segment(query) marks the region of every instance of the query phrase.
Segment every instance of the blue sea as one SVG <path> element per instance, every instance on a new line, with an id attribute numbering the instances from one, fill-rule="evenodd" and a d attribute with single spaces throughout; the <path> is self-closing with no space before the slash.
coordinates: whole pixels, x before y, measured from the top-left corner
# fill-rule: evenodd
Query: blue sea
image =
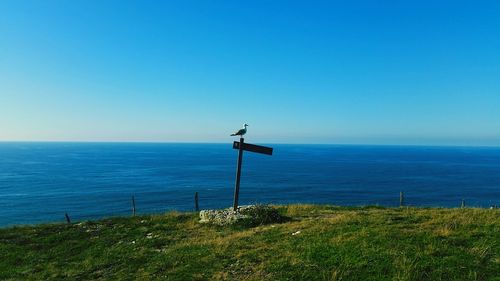
<path id="1" fill-rule="evenodd" d="M 194 192 L 199 192 L 200 208 L 224 208 L 232 205 L 237 151 L 232 148 L 232 144 L 93 143 L 5 143 L 0 143 L 0 226 L 63 221 L 66 211 L 73 221 L 85 220 L 131 213 L 131 199 L 134 195 L 138 213 L 159 213 L 171 210 L 194 210 Z M 344 205 L 368 205 L 397 206 L 399 202 L 399 191 L 404 191 L 406 205 L 414 206 L 459 207 L 463 198 L 467 206 L 486 207 L 500 204 L 500 148 L 391 146 L 319 145 L 291 145 L 275 144 L 273 156 L 245 152 L 241 183 L 240 204 L 269 203 L 314 203 Z"/>

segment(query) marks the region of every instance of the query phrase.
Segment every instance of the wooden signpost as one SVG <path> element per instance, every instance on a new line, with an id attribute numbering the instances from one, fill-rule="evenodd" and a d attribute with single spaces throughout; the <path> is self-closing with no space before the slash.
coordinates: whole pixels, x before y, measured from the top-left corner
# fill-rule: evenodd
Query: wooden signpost
<path id="1" fill-rule="evenodd" d="M 234 197 L 233 210 L 236 211 L 238 207 L 239 193 L 241 173 L 242 159 L 244 150 L 261 154 L 272 155 L 273 151 L 273 148 L 262 146 L 246 143 L 244 143 L 244 138 L 240 138 L 240 141 L 234 141 L 233 145 L 233 149 L 238 149 L 238 153 L 237 170 L 235 186 Z"/>

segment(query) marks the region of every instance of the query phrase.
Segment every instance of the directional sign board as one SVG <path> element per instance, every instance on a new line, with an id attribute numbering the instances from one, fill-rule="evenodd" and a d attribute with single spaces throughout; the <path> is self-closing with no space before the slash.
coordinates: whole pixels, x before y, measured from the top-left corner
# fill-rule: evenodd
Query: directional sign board
<path id="1" fill-rule="evenodd" d="M 262 146 L 247 143 L 243 143 L 242 149 L 246 151 L 269 155 L 272 155 L 273 152 L 273 148 Z M 233 146 L 234 149 L 239 149 L 241 143 L 237 141 L 234 141 Z"/>
<path id="2" fill-rule="evenodd" d="M 252 152 L 269 155 L 272 155 L 273 151 L 273 148 L 246 143 L 245 144 L 243 136 L 241 137 L 239 142 L 234 140 L 233 148 L 238 150 L 237 172 L 236 177 L 234 197 L 233 208 L 235 212 L 238 208 L 239 192 L 240 187 L 241 169 L 243 157 L 243 151 L 247 151 Z"/>

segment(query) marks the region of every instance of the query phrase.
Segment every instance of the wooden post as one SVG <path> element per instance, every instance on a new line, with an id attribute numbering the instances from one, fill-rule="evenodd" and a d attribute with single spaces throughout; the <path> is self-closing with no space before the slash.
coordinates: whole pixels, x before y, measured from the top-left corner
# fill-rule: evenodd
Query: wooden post
<path id="1" fill-rule="evenodd" d="M 135 198 L 136 197 L 132 196 L 132 215 L 134 216 L 136 215 L 136 211 Z"/>
<path id="2" fill-rule="evenodd" d="M 71 221 L 69 216 L 68 213 L 65 213 L 65 217 L 68 224 L 71 224 Z"/>
<path id="3" fill-rule="evenodd" d="M 399 206 L 402 207 L 403 207 L 404 203 L 404 194 L 402 190 L 400 193 L 400 198 L 399 202 L 400 200 Z"/>
<path id="4" fill-rule="evenodd" d="M 238 151 L 238 155 L 237 170 L 235 186 L 234 195 L 233 210 L 236 211 L 238 207 L 239 193 L 240 184 L 241 172 L 242 161 L 243 151 L 244 138 L 240 138 L 240 143 Z"/>
<path id="5" fill-rule="evenodd" d="M 196 192 L 195 195 L 195 211 L 198 212 L 199 210 L 199 205 L 198 201 L 199 197 L 198 196 L 198 192 Z"/>
<path id="6" fill-rule="evenodd" d="M 463 198 L 461 201 L 461 208 L 465 208 L 465 201 Z"/>

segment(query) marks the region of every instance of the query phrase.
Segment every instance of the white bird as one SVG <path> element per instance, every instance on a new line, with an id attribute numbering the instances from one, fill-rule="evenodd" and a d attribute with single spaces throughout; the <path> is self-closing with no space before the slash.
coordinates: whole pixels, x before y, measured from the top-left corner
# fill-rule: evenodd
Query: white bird
<path id="1" fill-rule="evenodd" d="M 241 136 L 245 135 L 247 131 L 247 127 L 249 126 L 248 124 L 244 124 L 243 127 L 243 128 L 232 134 L 230 135 L 233 136 Z"/>

